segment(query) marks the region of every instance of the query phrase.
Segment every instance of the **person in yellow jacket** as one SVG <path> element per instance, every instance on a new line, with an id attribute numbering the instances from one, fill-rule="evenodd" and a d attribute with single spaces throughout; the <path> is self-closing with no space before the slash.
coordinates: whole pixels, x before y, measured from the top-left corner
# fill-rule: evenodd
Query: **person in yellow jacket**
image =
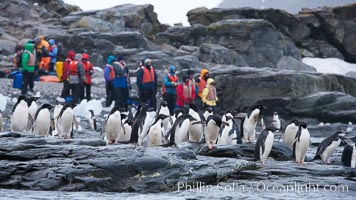
<path id="1" fill-rule="evenodd" d="M 203 90 L 202 95 L 202 101 L 205 109 L 207 107 L 212 107 L 214 112 L 217 104 L 218 99 L 216 91 L 215 83 L 214 79 L 208 77 L 206 86 Z"/>

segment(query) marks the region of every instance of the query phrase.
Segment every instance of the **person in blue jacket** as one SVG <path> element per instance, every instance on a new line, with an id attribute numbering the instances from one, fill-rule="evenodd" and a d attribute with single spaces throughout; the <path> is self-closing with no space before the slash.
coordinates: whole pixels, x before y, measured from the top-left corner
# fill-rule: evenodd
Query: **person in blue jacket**
<path id="1" fill-rule="evenodd" d="M 163 85 L 162 88 L 162 92 L 163 98 L 167 103 L 167 105 L 171 115 L 173 115 L 173 110 L 175 109 L 176 101 L 176 87 L 178 83 L 178 78 L 176 74 L 176 67 L 172 65 L 172 66 L 169 67 L 169 71 L 168 72 L 164 77 Z"/>
<path id="2" fill-rule="evenodd" d="M 113 65 L 115 73 L 115 77 L 113 82 L 114 92 L 115 106 L 117 106 L 121 108 L 128 108 L 129 92 L 131 88 L 129 72 L 129 70 L 124 60 L 123 56 L 118 56 L 117 62 L 113 62 Z"/>
<path id="3" fill-rule="evenodd" d="M 48 51 L 50 58 L 49 72 L 54 72 L 54 65 L 55 67 L 58 52 L 58 48 L 53 39 L 51 39 L 48 41 L 49 45 Z"/>

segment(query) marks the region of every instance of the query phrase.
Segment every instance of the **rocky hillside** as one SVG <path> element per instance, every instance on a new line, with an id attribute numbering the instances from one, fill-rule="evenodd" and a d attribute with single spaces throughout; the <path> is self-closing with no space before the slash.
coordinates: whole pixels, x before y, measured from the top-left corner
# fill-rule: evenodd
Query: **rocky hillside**
<path id="1" fill-rule="evenodd" d="M 195 68 L 197 75 L 202 67 L 210 68 L 217 80 L 221 111 L 232 108 L 243 111 L 250 105 L 257 102 L 262 102 L 270 106 L 267 115 L 279 110 L 286 117 L 300 116 L 305 117 L 315 117 L 321 120 L 346 122 L 354 119 L 351 114 L 355 112 L 356 79 L 343 76 L 318 74 L 313 67 L 301 63 L 301 57 L 338 57 L 352 62 L 356 62 L 356 26 L 356 4 L 340 7 L 311 10 L 295 15 L 279 10 L 272 9 L 258 10 L 250 8 L 238 9 L 215 9 L 197 8 L 187 13 L 191 27 L 169 27 L 160 23 L 152 5 L 120 5 L 109 9 L 83 12 L 79 8 L 65 4 L 60 0 L 44 1 L 26 0 L 8 0 L 0 5 L 0 51 L 1 67 L 9 66 L 15 45 L 20 44 L 37 35 L 43 35 L 47 38 L 55 38 L 60 50 L 59 59 L 63 59 L 69 48 L 79 52 L 88 52 L 91 56 L 91 61 L 97 66 L 104 66 L 107 54 L 123 55 L 132 71 L 137 68 L 139 62 L 146 57 L 151 58 L 162 79 L 164 71 L 169 65 L 177 65 L 179 71 L 190 68 Z"/>

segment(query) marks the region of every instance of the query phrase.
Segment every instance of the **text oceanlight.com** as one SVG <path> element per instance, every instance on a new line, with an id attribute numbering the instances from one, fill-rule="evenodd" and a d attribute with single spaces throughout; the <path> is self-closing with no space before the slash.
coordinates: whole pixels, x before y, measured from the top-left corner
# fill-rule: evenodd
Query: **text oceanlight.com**
<path id="1" fill-rule="evenodd" d="M 322 184 L 324 185 L 309 183 L 300 183 L 296 182 L 292 184 L 272 184 L 264 182 L 259 182 L 248 185 L 244 184 L 239 184 L 235 182 L 227 184 L 225 183 L 219 183 L 216 185 L 207 185 L 203 182 L 180 182 L 176 183 L 165 184 L 166 191 L 171 191 L 175 190 L 179 191 L 198 192 L 212 192 L 216 191 L 231 192 L 246 192 L 250 191 L 254 192 L 294 192 L 298 193 L 321 192 L 346 192 L 350 191 L 348 185 L 336 185 Z"/>

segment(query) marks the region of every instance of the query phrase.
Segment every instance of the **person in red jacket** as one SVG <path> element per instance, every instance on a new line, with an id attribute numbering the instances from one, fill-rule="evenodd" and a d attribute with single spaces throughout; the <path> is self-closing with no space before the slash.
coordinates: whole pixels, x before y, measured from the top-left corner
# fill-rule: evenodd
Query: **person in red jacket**
<path id="1" fill-rule="evenodd" d="M 193 101 L 195 98 L 195 90 L 193 89 L 196 86 L 192 87 L 189 75 L 185 73 L 183 76 L 182 81 L 181 83 L 177 85 L 176 90 L 176 94 L 177 98 L 176 99 L 176 103 L 178 107 L 184 107 L 185 105 L 189 105 L 194 102 Z"/>
<path id="2" fill-rule="evenodd" d="M 89 59 L 89 55 L 85 53 L 83 53 L 82 56 L 82 62 L 85 74 L 85 82 L 82 88 L 81 95 L 81 99 L 87 99 L 88 101 L 91 100 L 91 81 L 92 83 L 91 76 L 92 76 L 94 72 L 92 63 L 87 59 Z"/>
<path id="3" fill-rule="evenodd" d="M 76 53 L 72 50 L 71 50 L 69 51 L 68 51 L 66 60 L 65 61 L 63 64 L 62 80 L 61 80 L 63 83 L 63 88 L 60 97 L 65 99 L 67 97 L 70 95 L 69 81 L 68 80 L 69 66 L 71 62 L 72 60 L 73 62 Z"/>

